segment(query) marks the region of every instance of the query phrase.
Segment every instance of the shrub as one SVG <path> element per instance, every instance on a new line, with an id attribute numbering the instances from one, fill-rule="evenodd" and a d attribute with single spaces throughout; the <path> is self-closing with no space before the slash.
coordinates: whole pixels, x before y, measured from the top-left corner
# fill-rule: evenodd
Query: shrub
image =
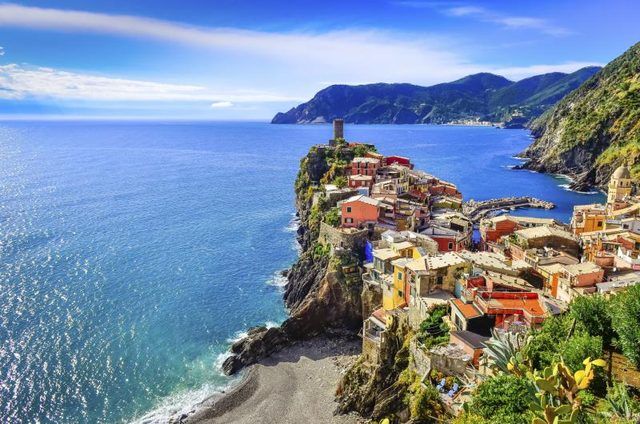
<path id="1" fill-rule="evenodd" d="M 333 227 L 339 227 L 341 222 L 340 213 L 338 207 L 333 207 L 335 208 L 332 208 L 326 213 L 324 218 L 324 222 Z"/>
<path id="2" fill-rule="evenodd" d="M 628 359 L 633 362 L 636 367 L 640 367 L 640 285 L 636 285 L 617 295 L 612 302 L 612 325 L 618 336 L 617 344 Z"/>
<path id="3" fill-rule="evenodd" d="M 348 182 L 346 177 L 342 176 L 338 176 L 333 180 L 333 184 L 337 186 L 338 188 L 342 188 L 346 187 Z"/>
<path id="4" fill-rule="evenodd" d="M 418 340 L 425 345 L 426 348 L 448 343 L 449 339 L 449 329 L 447 324 L 443 321 L 443 317 L 447 315 L 448 310 L 446 305 L 436 305 L 431 311 L 429 317 L 424 320 L 420 325 L 417 335 Z"/>
<path id="5" fill-rule="evenodd" d="M 530 360 L 533 369 L 542 369 L 552 363 L 557 356 L 562 344 L 568 337 L 572 324 L 572 322 L 569 316 L 561 316 L 559 317 L 552 317 L 546 320 L 540 329 L 532 332 L 532 336 L 526 347 L 526 355 Z"/>
<path id="6" fill-rule="evenodd" d="M 530 422 L 524 414 L 528 411 L 531 398 L 530 391 L 531 387 L 529 382 L 524 379 L 508 374 L 502 374 L 489 379 L 479 385 L 472 398 L 471 410 L 478 415 L 493 422 L 505 422 L 520 423 L 524 424 Z"/>
<path id="7" fill-rule="evenodd" d="M 611 318 L 609 301 L 603 297 L 598 295 L 591 296 L 582 296 L 577 298 L 571 303 L 569 314 L 592 336 L 597 336 L 601 338 L 605 347 L 611 346 L 614 335 Z"/>

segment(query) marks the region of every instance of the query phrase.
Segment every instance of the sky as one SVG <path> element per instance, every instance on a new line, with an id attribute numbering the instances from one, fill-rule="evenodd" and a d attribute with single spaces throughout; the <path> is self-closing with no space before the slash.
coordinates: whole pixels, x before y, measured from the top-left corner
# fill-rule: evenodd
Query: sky
<path id="1" fill-rule="evenodd" d="M 380 82 L 404 82 L 426 85 L 449 81 L 478 72 L 491 72 L 516 80 L 547 72 L 571 72 L 585 66 L 606 64 L 640 40 L 640 2 L 628 0 L 584 1 L 439 1 L 407 0 L 325 1 L 161 0 L 113 0 L 107 1 L 61 0 L 0 3 L 0 119 L 63 118 L 235 119 L 268 120 L 278 111 L 285 111 L 313 97 L 316 92 L 332 84 L 360 84 Z"/>

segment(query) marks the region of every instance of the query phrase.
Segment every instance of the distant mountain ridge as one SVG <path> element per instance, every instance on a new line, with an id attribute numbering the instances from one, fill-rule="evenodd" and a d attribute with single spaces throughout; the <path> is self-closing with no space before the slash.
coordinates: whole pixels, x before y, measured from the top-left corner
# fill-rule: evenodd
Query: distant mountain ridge
<path id="1" fill-rule="evenodd" d="M 508 126 L 519 126 L 539 115 L 598 71 L 599 67 L 587 67 L 570 74 L 552 73 L 532 77 L 516 82 L 511 81 L 501 76 L 488 73 L 474 74 L 449 83 L 443 83 L 427 87 L 403 83 L 383 83 L 360 85 L 332 85 L 318 92 L 311 100 L 274 117 L 271 123 L 280 124 L 329 122 L 336 118 L 344 118 L 346 123 L 369 124 L 403 124 L 426 123 L 440 124 L 467 121 L 487 121 L 495 123 L 504 123 Z"/>

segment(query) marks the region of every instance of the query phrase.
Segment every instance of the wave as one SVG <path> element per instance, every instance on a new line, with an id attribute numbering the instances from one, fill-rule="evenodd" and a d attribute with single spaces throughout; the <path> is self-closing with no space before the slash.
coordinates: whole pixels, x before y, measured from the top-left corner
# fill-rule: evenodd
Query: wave
<path id="1" fill-rule="evenodd" d="M 300 221 L 296 214 L 294 213 L 292 214 L 292 218 L 290 221 L 284 229 L 285 232 L 296 233 L 298 230 L 300 226 Z"/>
<path id="2" fill-rule="evenodd" d="M 580 194 L 590 195 L 594 195 L 599 193 L 599 191 L 583 191 L 572 189 L 570 188 L 570 184 L 560 184 L 559 187 L 560 187 L 566 191 L 574 192 Z"/>
<path id="3" fill-rule="evenodd" d="M 230 351 L 225 351 L 217 356 L 214 362 L 215 368 L 220 379 L 224 379 L 223 382 L 207 382 L 198 388 L 179 391 L 161 400 L 151 411 L 147 412 L 144 416 L 134 419 L 130 424 L 165 424 L 168 422 L 178 421 L 180 416 L 193 414 L 202 403 L 213 396 L 220 395 L 226 392 L 238 381 L 239 377 L 228 377 L 223 374 L 221 370 L 222 365 L 225 359 L 231 355 Z"/>
<path id="4" fill-rule="evenodd" d="M 288 282 L 288 278 L 282 274 L 282 271 L 276 271 L 266 282 L 266 284 L 275 287 L 282 289 L 284 289 L 284 288 Z"/>

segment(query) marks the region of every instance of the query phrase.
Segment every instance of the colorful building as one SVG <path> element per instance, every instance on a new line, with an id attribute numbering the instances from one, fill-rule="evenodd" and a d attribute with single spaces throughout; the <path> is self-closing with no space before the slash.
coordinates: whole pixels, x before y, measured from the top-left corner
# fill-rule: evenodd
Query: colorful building
<path id="1" fill-rule="evenodd" d="M 605 229 L 606 215 L 606 210 L 604 205 L 598 204 L 591 204 L 589 205 L 579 205 L 574 207 L 570 228 L 574 235 L 579 235 L 585 232 L 599 231 Z"/>
<path id="2" fill-rule="evenodd" d="M 342 226 L 346 228 L 353 227 L 361 227 L 375 224 L 380 217 L 384 206 L 381 202 L 367 196 L 361 195 L 356 195 L 340 203 L 341 212 Z"/>
<path id="3" fill-rule="evenodd" d="M 380 160 L 376 158 L 366 157 L 357 157 L 352 160 L 351 165 L 351 175 L 363 175 L 368 176 L 375 177 L 377 171 L 380 166 Z"/>

